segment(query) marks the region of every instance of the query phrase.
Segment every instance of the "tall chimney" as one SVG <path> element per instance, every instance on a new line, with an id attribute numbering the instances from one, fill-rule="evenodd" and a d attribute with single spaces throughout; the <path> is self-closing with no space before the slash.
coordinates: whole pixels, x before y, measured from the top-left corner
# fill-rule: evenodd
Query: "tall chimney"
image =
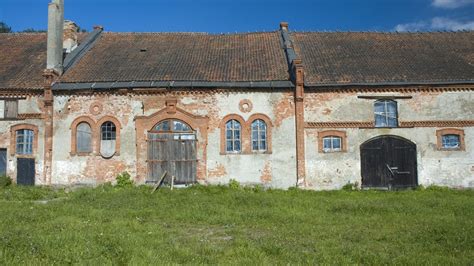
<path id="1" fill-rule="evenodd" d="M 63 39 L 64 17 L 64 0 L 53 0 L 48 6 L 48 28 L 47 51 L 47 69 L 53 69 L 62 75 L 63 67 Z"/>
<path id="2" fill-rule="evenodd" d="M 69 20 L 65 20 L 64 23 L 63 44 L 63 48 L 66 53 L 71 53 L 76 47 L 77 49 L 78 41 L 78 36 L 77 34 L 78 30 L 78 26 L 74 22 Z"/>

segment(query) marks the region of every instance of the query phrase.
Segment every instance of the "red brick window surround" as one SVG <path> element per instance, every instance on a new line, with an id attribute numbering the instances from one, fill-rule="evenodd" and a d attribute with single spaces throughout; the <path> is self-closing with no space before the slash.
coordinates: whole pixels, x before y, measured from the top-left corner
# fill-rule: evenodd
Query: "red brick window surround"
<path id="1" fill-rule="evenodd" d="M 100 155 L 106 158 L 110 158 L 113 156 L 120 155 L 120 135 L 121 125 L 119 121 L 114 117 L 110 116 L 105 116 L 96 122 L 92 117 L 86 116 L 80 116 L 75 119 L 72 123 L 70 128 L 71 130 L 71 155 L 83 156 L 96 155 Z M 113 124 L 115 134 L 113 134 L 115 145 L 115 150 L 112 156 L 109 154 L 101 154 L 101 147 L 103 138 L 102 133 L 106 134 L 109 137 L 106 137 L 105 141 L 109 141 L 112 137 L 112 134 L 108 134 L 111 132 L 103 133 L 102 126 L 107 124 L 110 127 L 107 129 L 111 129 L 111 125 Z M 88 132 L 78 132 L 78 130 L 84 129 L 88 128 L 84 125 L 87 124 L 90 128 L 90 150 L 86 151 L 82 151 L 78 150 L 78 136 Z"/>
<path id="2" fill-rule="evenodd" d="M 318 151 L 321 153 L 342 152 L 346 152 L 347 150 L 347 136 L 345 131 L 331 130 L 326 130 L 328 131 L 324 131 L 318 132 Z M 325 149 L 324 144 L 325 139 L 328 143 L 330 142 L 331 144 L 340 143 L 340 147 L 335 149 L 329 148 L 330 149 Z"/>
<path id="3" fill-rule="evenodd" d="M 36 125 L 26 124 L 19 124 L 11 127 L 10 129 L 11 133 L 10 144 L 10 152 L 12 156 L 17 155 L 20 157 L 34 157 L 38 150 L 38 128 Z M 27 142 L 33 147 L 28 148 L 29 152 L 25 153 L 22 151 L 17 151 L 17 139 L 17 134 L 21 134 L 19 133 L 23 134 L 21 138 L 22 138 L 21 145 L 25 145 Z M 24 135 L 25 131 L 29 134 Z"/>
<path id="4" fill-rule="evenodd" d="M 465 151 L 465 144 L 464 137 L 465 135 L 464 130 L 460 129 L 451 128 L 447 128 L 445 129 L 441 129 L 436 131 L 437 139 L 437 149 L 443 151 Z"/>
<path id="5" fill-rule="evenodd" d="M 221 154 L 239 154 L 247 151 L 244 145 L 246 138 L 248 138 L 245 121 L 240 115 L 234 114 L 230 114 L 223 118 L 220 127 L 221 133 L 220 144 L 220 148 Z M 236 147 L 237 144 L 240 147 Z"/>
<path id="6" fill-rule="evenodd" d="M 272 123 L 268 116 L 261 114 L 253 114 L 246 122 L 240 115 L 234 114 L 230 114 L 223 118 L 220 125 L 221 134 L 220 139 L 220 155 L 242 154 L 263 153 L 272 153 Z M 234 147 L 227 146 L 235 144 L 232 142 L 235 138 L 234 133 L 231 129 L 236 123 L 240 124 L 240 151 L 235 151 Z M 254 128 L 261 134 L 265 136 L 264 141 L 262 137 L 254 139 L 258 142 L 255 150 L 252 135 L 253 134 L 252 125 L 256 126 L 257 122 L 259 126 Z"/>

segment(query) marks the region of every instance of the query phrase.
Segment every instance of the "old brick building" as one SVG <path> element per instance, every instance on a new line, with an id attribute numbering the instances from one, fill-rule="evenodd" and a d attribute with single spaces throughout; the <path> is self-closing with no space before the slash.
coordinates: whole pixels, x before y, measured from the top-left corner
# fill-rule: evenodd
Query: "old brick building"
<path id="1" fill-rule="evenodd" d="M 51 185 L 96 184 L 114 180 L 116 175 L 124 171 L 131 173 L 137 183 L 155 182 L 166 169 L 180 183 L 216 184 L 235 179 L 242 183 L 284 188 L 297 185 L 308 189 L 337 189 L 348 183 L 357 183 L 365 187 L 408 187 L 434 184 L 455 187 L 474 187 L 474 32 L 408 33 L 346 33 L 290 32 L 286 23 L 282 23 L 278 31 L 240 34 L 159 33 L 111 33 L 98 27 L 88 34 L 75 34 L 73 22 L 63 25 L 61 0 L 50 4 L 49 34 L 0 34 L 0 174 L 7 173 L 18 183 Z"/>

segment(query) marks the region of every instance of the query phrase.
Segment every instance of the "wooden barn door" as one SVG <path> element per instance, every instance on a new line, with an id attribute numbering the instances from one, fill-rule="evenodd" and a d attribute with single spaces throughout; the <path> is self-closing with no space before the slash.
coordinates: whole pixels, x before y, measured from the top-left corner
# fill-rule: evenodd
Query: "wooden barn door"
<path id="1" fill-rule="evenodd" d="M 0 176 L 6 176 L 7 164 L 7 150 L 5 149 L 0 149 Z"/>
<path id="2" fill-rule="evenodd" d="M 395 136 L 380 136 L 368 141 L 361 145 L 361 161 L 362 187 L 383 188 L 393 189 L 413 187 L 417 187 L 417 172 L 416 145 L 408 140 Z"/>
<path id="3" fill-rule="evenodd" d="M 20 185 L 34 185 L 35 183 L 35 160 L 30 158 L 18 158 L 17 161 L 17 184 Z"/>
<path id="4" fill-rule="evenodd" d="M 175 177 L 174 184 L 191 184 L 196 182 L 197 156 L 197 148 L 196 134 L 189 126 L 178 120 L 166 120 L 160 123 L 154 128 L 155 130 L 148 133 L 148 177 L 147 182 L 152 183 L 157 182 L 166 170 L 168 177 L 173 176 Z M 167 178 L 168 182 L 171 179 Z"/>

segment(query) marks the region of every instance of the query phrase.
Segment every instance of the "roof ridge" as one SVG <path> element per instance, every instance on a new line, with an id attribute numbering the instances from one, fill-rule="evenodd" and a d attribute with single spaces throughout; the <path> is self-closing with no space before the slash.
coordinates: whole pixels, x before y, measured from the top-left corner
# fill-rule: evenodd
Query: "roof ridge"
<path id="1" fill-rule="evenodd" d="M 280 31 L 276 30 L 272 30 L 274 31 L 267 31 L 245 32 L 236 32 L 232 33 L 232 32 L 223 33 L 201 32 L 120 32 L 104 31 L 103 34 L 129 35 L 184 35 L 211 36 L 219 36 L 226 35 L 224 36 L 239 35 L 264 34 L 267 33 L 277 33 Z"/>
<path id="2" fill-rule="evenodd" d="M 335 30 L 337 31 L 290 31 L 290 34 L 295 33 L 314 33 L 335 34 L 343 34 L 347 33 L 362 34 L 368 34 L 366 33 L 373 34 L 422 34 L 435 34 L 456 33 L 474 33 L 474 30 L 468 30 L 446 31 L 339 31 Z"/>

